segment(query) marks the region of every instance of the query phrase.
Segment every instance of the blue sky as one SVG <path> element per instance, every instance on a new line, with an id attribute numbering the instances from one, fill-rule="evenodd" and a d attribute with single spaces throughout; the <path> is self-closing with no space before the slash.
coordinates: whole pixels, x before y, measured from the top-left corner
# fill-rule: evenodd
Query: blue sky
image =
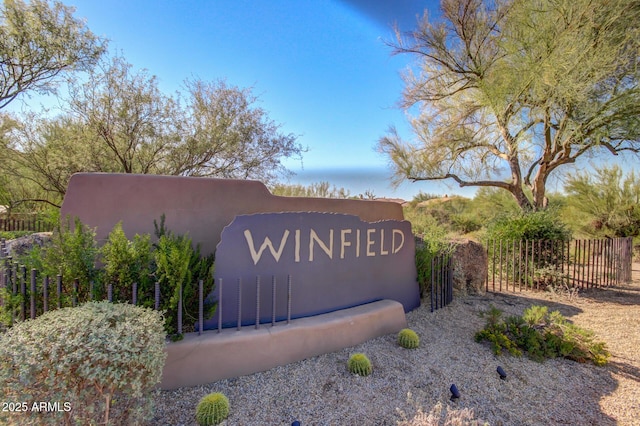
<path id="1" fill-rule="evenodd" d="M 406 136 L 410 136 L 404 114 L 396 106 L 404 86 L 400 76 L 412 58 L 391 55 L 391 49 L 383 42 L 393 40 L 392 23 L 397 22 L 401 29 L 411 30 L 426 8 L 430 14 L 438 13 L 438 0 L 398 0 L 378 1 L 356 0 L 183 0 L 62 0 L 66 4 L 76 6 L 76 17 L 84 18 L 93 32 L 109 39 L 111 52 L 119 52 L 137 69 L 145 68 L 158 77 L 161 89 L 169 94 L 179 89 L 185 79 L 195 77 L 205 80 L 226 79 L 227 83 L 241 87 L 251 87 L 272 120 L 282 124 L 281 132 L 299 135 L 298 141 L 308 149 L 301 161 L 288 161 L 284 164 L 297 175 L 288 182 L 306 184 L 323 180 L 357 194 L 370 190 L 378 196 L 411 198 L 419 191 L 444 194 L 462 193 L 461 189 L 439 183 L 407 183 L 395 191 L 390 187 L 388 159 L 374 150 L 376 142 L 391 124 L 397 126 Z"/>

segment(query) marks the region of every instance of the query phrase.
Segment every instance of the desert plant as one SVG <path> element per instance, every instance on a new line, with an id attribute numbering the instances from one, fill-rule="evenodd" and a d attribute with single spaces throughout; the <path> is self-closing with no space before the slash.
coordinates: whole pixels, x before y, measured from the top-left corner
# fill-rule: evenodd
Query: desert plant
<path id="1" fill-rule="evenodd" d="M 416 332 L 410 329 L 406 328 L 401 330 L 398 334 L 397 338 L 397 342 L 400 346 L 404 348 L 411 349 L 418 348 L 420 343 L 419 337 Z"/>
<path id="2" fill-rule="evenodd" d="M 199 402 L 196 409 L 196 421 L 201 426 L 212 426 L 217 425 L 228 417 L 230 408 L 228 398 L 223 393 L 217 392 L 204 396 Z"/>
<path id="3" fill-rule="evenodd" d="M 370 361 L 366 355 L 362 353 L 356 353 L 351 355 L 348 361 L 348 369 L 352 374 L 356 374 L 362 376 L 369 376 L 372 372 L 372 366 Z"/>
<path id="4" fill-rule="evenodd" d="M 153 257 L 151 247 L 150 235 L 135 235 L 133 241 L 127 238 L 122 228 L 122 223 L 118 222 L 110 233 L 106 242 L 101 250 L 104 267 L 104 281 L 114 285 L 114 300 L 126 302 L 132 300 L 132 285 L 135 281 L 138 285 L 138 291 L 143 295 L 150 293 L 152 280 L 150 278 Z M 147 301 L 142 298 L 144 302 L 151 302 L 153 299 L 149 297 Z M 148 307 L 153 306 L 149 303 Z"/>
<path id="5" fill-rule="evenodd" d="M 475 338 L 478 343 L 484 340 L 491 342 L 493 352 L 498 356 L 504 348 L 513 355 L 519 356 L 524 350 L 530 358 L 537 361 L 559 356 L 579 362 L 585 362 L 590 361 L 596 365 L 605 365 L 610 355 L 604 343 L 595 340 L 593 332 L 578 327 L 568 321 L 557 311 L 549 313 L 547 307 L 533 305 L 525 310 L 522 316 L 510 316 L 505 321 L 500 321 L 501 312 L 493 307 L 489 313 L 486 328 L 476 333 Z"/>
<path id="6" fill-rule="evenodd" d="M 0 391 L 7 400 L 24 400 L 26 394 L 33 401 L 65 401 L 66 405 L 56 412 L 29 412 L 13 413 L 16 424 L 135 424 L 143 421 L 151 415 L 151 403 L 149 395 L 160 380 L 166 356 L 164 351 L 165 339 L 161 314 L 153 310 L 126 304 L 114 304 L 103 301 L 87 303 L 74 308 L 65 308 L 45 313 L 37 319 L 18 323 L 0 337 Z"/>
<path id="7" fill-rule="evenodd" d="M 199 244 L 194 250 L 189 235 L 175 235 L 165 227 L 165 214 L 160 217 L 160 223 L 154 220 L 155 234 L 158 240 L 155 246 L 154 256 L 156 267 L 155 275 L 160 284 L 163 303 L 161 308 L 166 310 L 165 319 L 165 330 L 175 339 L 181 338 L 177 333 L 177 317 L 178 301 L 182 290 L 183 310 L 183 318 L 188 323 L 195 323 L 198 318 L 197 314 L 198 310 L 197 281 L 203 280 L 205 294 L 212 291 L 214 287 L 213 277 L 214 261 L 214 255 L 201 257 Z M 215 312 L 216 304 L 205 303 L 205 316 L 211 316 Z"/>
<path id="8" fill-rule="evenodd" d="M 98 271 L 96 267 L 96 261 L 98 253 L 95 230 L 83 225 L 79 219 L 75 218 L 72 225 L 69 217 L 54 229 L 50 245 L 43 249 L 42 274 L 54 277 L 58 274 L 62 275 L 65 294 L 73 294 L 73 281 L 77 279 L 80 284 L 76 296 L 81 300 L 89 300 L 90 282 L 98 281 Z"/>

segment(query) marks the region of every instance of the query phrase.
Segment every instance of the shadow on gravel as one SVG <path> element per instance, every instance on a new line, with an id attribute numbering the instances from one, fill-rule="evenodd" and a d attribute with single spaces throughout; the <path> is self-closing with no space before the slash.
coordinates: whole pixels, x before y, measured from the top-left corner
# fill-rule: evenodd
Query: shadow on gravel
<path id="1" fill-rule="evenodd" d="M 567 318 L 578 314 L 584 311 L 579 308 L 570 304 L 547 300 L 526 297 L 524 293 L 494 293 L 488 292 L 483 295 L 472 295 L 467 298 L 471 300 L 475 299 L 479 301 L 488 302 L 494 305 L 495 307 L 511 314 L 521 314 L 527 308 L 533 305 L 543 305 L 548 307 L 550 311 L 558 311 Z"/>
<path id="2" fill-rule="evenodd" d="M 609 303 L 613 303 L 623 305 L 640 305 L 640 288 L 636 287 L 616 286 L 618 287 L 611 287 L 597 288 L 582 290 L 579 294 L 580 297 L 594 302 Z"/>

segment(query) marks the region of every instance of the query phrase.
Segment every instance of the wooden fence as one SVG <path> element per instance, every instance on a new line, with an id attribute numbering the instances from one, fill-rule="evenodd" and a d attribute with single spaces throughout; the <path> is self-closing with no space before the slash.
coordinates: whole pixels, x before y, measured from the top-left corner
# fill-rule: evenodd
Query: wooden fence
<path id="1" fill-rule="evenodd" d="M 53 227 L 48 221 L 35 217 L 28 218 L 0 218 L 0 231 L 19 231 L 42 232 L 47 232 L 52 231 Z"/>
<path id="2" fill-rule="evenodd" d="M 612 286 L 631 281 L 631 272 L 633 252 L 632 237 L 624 238 L 585 240 L 532 240 L 510 241 L 492 240 L 487 242 L 485 246 L 488 260 L 488 273 L 486 279 L 486 291 L 513 291 L 525 289 L 545 289 L 549 287 L 569 289 Z"/>

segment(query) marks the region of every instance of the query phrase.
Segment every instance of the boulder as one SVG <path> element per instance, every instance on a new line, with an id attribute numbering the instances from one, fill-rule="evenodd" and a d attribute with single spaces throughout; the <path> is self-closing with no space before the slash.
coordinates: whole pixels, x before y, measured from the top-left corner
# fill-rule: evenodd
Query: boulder
<path id="1" fill-rule="evenodd" d="M 464 295 L 468 294 L 485 293 L 485 281 L 488 269 L 488 263 L 486 251 L 480 243 L 466 239 L 453 240 L 456 246 L 452 255 L 454 292 Z"/>
<path id="2" fill-rule="evenodd" d="M 38 232 L 40 233 L 35 233 L 7 241 L 5 243 L 5 249 L 9 256 L 15 257 L 27 253 L 30 249 L 36 245 L 42 247 L 50 242 L 52 233 L 50 232 Z"/>

